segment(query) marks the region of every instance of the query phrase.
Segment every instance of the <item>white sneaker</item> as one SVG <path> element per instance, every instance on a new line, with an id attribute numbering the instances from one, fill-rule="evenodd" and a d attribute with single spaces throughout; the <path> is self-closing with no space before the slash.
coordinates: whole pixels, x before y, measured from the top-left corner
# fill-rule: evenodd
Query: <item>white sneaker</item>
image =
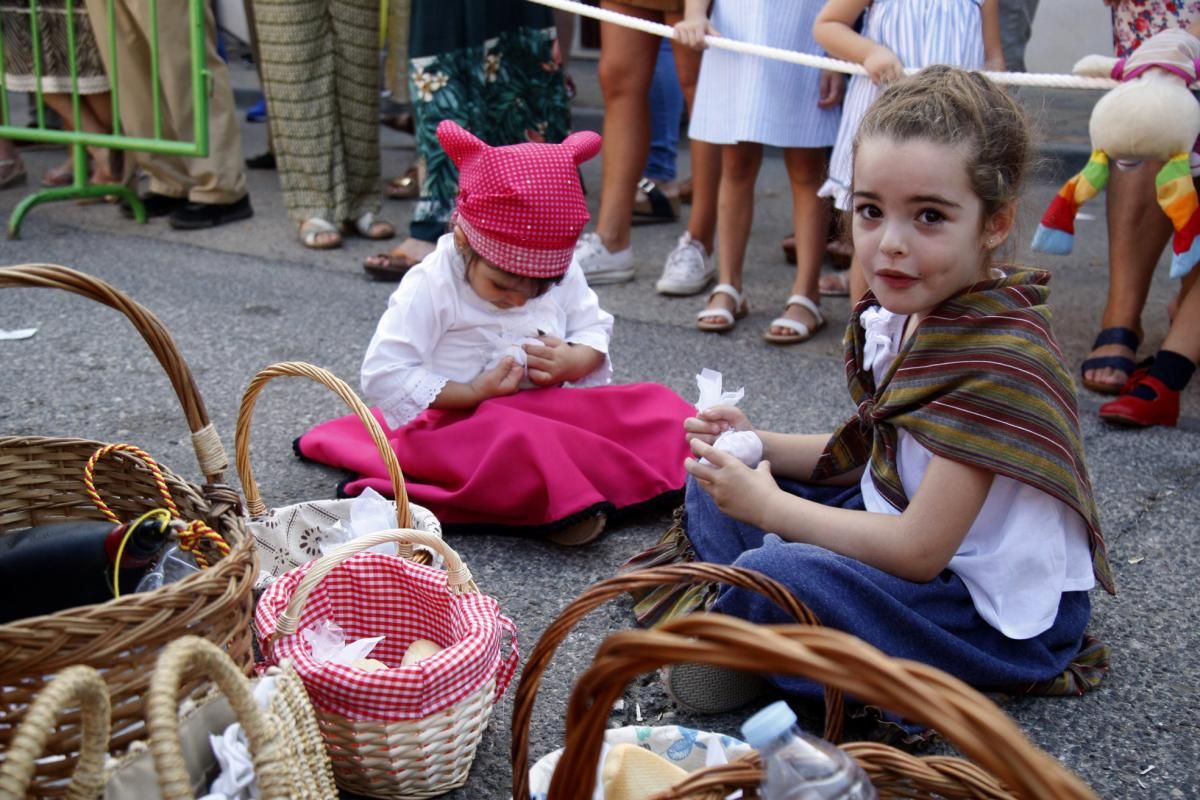
<path id="1" fill-rule="evenodd" d="M 582 235 L 576 243 L 574 257 L 581 267 L 589 285 L 596 285 L 625 282 L 633 280 L 635 275 L 632 246 L 614 253 L 607 250 L 598 233 L 590 232 Z"/>
<path id="2" fill-rule="evenodd" d="M 656 284 L 656 289 L 660 294 L 683 296 L 695 295 L 703 291 L 715 277 L 716 270 L 704 248 L 703 244 L 695 240 L 685 231 L 680 237 L 677 245 L 666 258 L 662 275 Z"/>

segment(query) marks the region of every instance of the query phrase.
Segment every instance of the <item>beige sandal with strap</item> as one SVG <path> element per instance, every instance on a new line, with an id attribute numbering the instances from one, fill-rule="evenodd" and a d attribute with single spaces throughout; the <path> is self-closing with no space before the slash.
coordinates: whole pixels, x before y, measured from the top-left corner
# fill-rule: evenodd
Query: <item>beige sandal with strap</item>
<path id="1" fill-rule="evenodd" d="M 714 287 L 708 296 L 708 303 L 718 294 L 723 294 L 734 300 L 735 312 L 721 307 L 711 308 L 707 307 L 698 313 L 696 325 L 698 329 L 708 332 L 725 332 L 733 329 L 737 320 L 745 317 L 749 311 L 747 302 L 739 290 L 731 284 L 721 283 Z"/>
<path id="2" fill-rule="evenodd" d="M 320 250 L 335 249 L 341 246 L 343 242 L 341 234 L 333 224 L 321 217 L 312 217 L 302 223 L 299 230 L 301 240 L 305 247 Z"/>
<path id="3" fill-rule="evenodd" d="M 395 230 L 392 224 L 380 218 L 374 212 L 368 211 L 359 215 L 355 220 L 344 223 L 343 229 L 348 233 L 355 233 L 367 239 L 376 240 L 389 239 L 395 237 Z"/>
<path id="4" fill-rule="evenodd" d="M 815 325 L 810 326 L 802 322 L 781 316 L 773 320 L 763 337 L 766 341 L 776 344 L 795 344 L 808 340 L 825 325 L 825 320 L 818 305 L 804 295 L 796 294 L 789 297 L 785 304 L 785 311 L 788 306 L 799 305 L 811 313 L 816 321 Z M 770 329 L 776 327 L 789 329 L 790 333 L 782 334 L 772 333 Z"/>

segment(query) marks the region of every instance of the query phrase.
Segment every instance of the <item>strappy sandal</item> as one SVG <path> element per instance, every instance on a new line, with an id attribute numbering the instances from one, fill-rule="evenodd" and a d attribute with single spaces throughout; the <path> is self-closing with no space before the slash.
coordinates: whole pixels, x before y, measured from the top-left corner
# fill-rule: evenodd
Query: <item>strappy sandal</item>
<path id="1" fill-rule="evenodd" d="M 343 242 L 341 234 L 333 224 L 321 217 L 312 217 L 302 223 L 299 230 L 301 240 L 305 247 L 317 250 L 335 249 L 341 246 Z"/>
<path id="2" fill-rule="evenodd" d="M 707 301 L 711 302 L 712 298 L 719 294 L 723 294 L 734 300 L 735 312 L 721 307 L 711 308 L 707 307 L 697 314 L 696 327 L 700 330 L 708 332 L 724 332 L 732 330 L 735 326 L 737 320 L 745 317 L 749 311 L 747 302 L 738 289 L 730 284 L 721 283 L 715 286 L 708 296 Z M 715 317 L 718 321 L 711 321 Z"/>
<path id="3" fill-rule="evenodd" d="M 0 190 L 1 190 L 25 184 L 28 180 L 28 176 L 25 165 L 20 158 L 12 159 L 0 160 Z"/>
<path id="4" fill-rule="evenodd" d="M 354 221 L 347 221 L 343 223 L 343 232 L 350 234 L 356 233 L 360 236 L 373 240 L 389 239 L 395 237 L 395 229 L 392 224 L 376 216 L 372 211 L 362 212 Z"/>
<path id="5" fill-rule="evenodd" d="M 1094 392 L 1107 395 L 1118 395 L 1135 369 L 1135 360 L 1129 357 L 1108 355 L 1092 357 L 1084 360 L 1081 365 L 1081 382 L 1084 387 Z M 1136 353 L 1141 338 L 1134 330 L 1120 326 L 1101 329 L 1092 346 L 1093 350 L 1106 345 L 1118 345 L 1126 347 Z M 1087 372 L 1106 368 L 1124 372 L 1126 379 L 1114 382 L 1104 382 L 1089 380 L 1084 377 Z"/>
<path id="6" fill-rule="evenodd" d="M 395 178 L 388 183 L 384 190 L 384 194 L 391 199 L 404 200 L 413 199 L 419 196 L 420 190 L 419 171 L 415 164 L 408 168 L 404 174 Z"/>
<path id="7" fill-rule="evenodd" d="M 632 225 L 641 225 L 676 221 L 679 216 L 679 201 L 678 196 L 672 197 L 666 194 L 659 186 L 649 179 L 643 177 L 638 183 L 632 215 Z"/>
<path id="8" fill-rule="evenodd" d="M 784 345 L 795 344 L 808 340 L 825 325 L 825 320 L 818 305 L 804 295 L 794 294 L 789 297 L 785 304 L 785 312 L 787 307 L 794 305 L 798 305 L 809 311 L 816 320 L 816 324 L 811 327 L 805 323 L 782 316 L 773 320 L 763 336 L 764 340 L 770 343 Z M 775 327 L 786 328 L 791 332 L 783 335 L 772 333 L 770 329 Z"/>

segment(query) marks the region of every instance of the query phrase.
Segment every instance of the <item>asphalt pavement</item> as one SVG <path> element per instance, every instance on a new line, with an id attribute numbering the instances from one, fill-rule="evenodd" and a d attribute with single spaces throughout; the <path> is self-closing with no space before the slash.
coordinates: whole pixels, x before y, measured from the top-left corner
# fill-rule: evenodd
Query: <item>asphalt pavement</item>
<path id="1" fill-rule="evenodd" d="M 1103 397 L 1080 391 L 1084 444 L 1120 592 L 1115 598 L 1095 591 L 1092 631 L 1113 649 L 1112 671 L 1099 689 L 1081 698 L 1000 700 L 1030 739 L 1075 771 L 1103 797 L 1200 798 L 1200 739 L 1195 599 L 1200 559 L 1196 530 L 1200 515 L 1200 380 L 1184 397 L 1184 418 L 1178 428 L 1131 431 L 1105 427 L 1094 414 Z M 301 247 L 283 212 L 275 173 L 251 172 L 253 219 L 210 231 L 174 232 L 161 220 L 140 226 L 121 218 L 113 206 L 67 203 L 38 207 L 27 217 L 20 240 L 0 242 L 0 264 L 56 263 L 82 270 L 112 283 L 159 315 L 176 338 L 230 455 L 239 399 L 254 372 L 276 361 L 302 360 L 326 367 L 356 386 L 359 361 L 392 286 L 366 280 L 358 263 L 380 245 L 352 238 L 341 250 L 318 252 Z M 703 298 L 659 297 L 652 284 L 683 224 L 635 228 L 636 281 L 597 289 L 603 305 L 618 318 L 612 351 L 617 381 L 658 381 L 694 400 L 696 373 L 706 366 L 723 372 L 728 385 L 745 387 L 744 408 L 759 426 L 780 430 L 826 432 L 852 411 L 843 378 L 841 336 L 848 311 L 846 299 L 825 300 L 829 325 L 804 345 L 781 348 L 764 343 L 761 336 L 787 296 L 791 274 L 779 249 L 791 215 L 783 162 L 771 155 L 760 174 L 745 280 L 752 313 L 729 335 L 700 334 L 692 325 Z M 0 432 L 135 442 L 184 476 L 199 478 L 185 423 L 164 374 L 123 316 L 65 292 L 23 289 L 0 292 L 0 329 L 37 328 L 33 338 L 0 342 Z M 1106 290 L 1103 202 L 1085 207 L 1073 256 L 1057 258 L 1031 254 L 1026 245 L 1060 178 L 1087 157 L 1086 119 L 1094 94 L 1065 92 L 1021 93 L 1040 121 L 1044 169 L 1026 192 L 1013 259 L 1051 269 L 1056 331 L 1070 364 L 1079 364 L 1096 332 Z M 574 549 L 508 536 L 447 536 L 485 590 L 517 624 L 525 653 L 560 610 L 590 584 L 612 574 L 626 558 L 652 543 L 671 521 L 668 510 L 627 519 L 590 546 Z M 339 400 L 320 386 L 291 378 L 269 385 L 255 412 L 250 459 L 268 505 L 332 497 L 339 473 L 295 459 L 290 442 L 311 424 L 344 411 Z M 591 613 L 557 653 L 539 691 L 531 738 L 534 759 L 561 745 L 569 689 L 606 633 L 631 626 L 627 600 Z M 448 798 L 504 798 L 509 791 L 511 692 L 498 705 L 465 787 Z M 631 686 L 613 722 L 677 723 L 731 733 L 750 710 L 714 718 L 678 714 L 652 675 Z M 1153 353 L 1166 330 L 1165 306 L 1174 290 L 1163 264 L 1155 278 L 1145 316 L 1145 354 Z M 577 61 L 577 125 L 593 127 L 601 122 L 593 62 Z M 384 174 L 400 174 L 413 156 L 411 138 L 384 129 Z M 243 150 L 249 156 L 264 149 L 265 126 L 245 124 Z M 61 160 L 61 150 L 26 153 L 32 176 Z M 582 167 L 594 213 L 600 181 L 600 158 Z M 385 217 L 407 224 L 412 202 L 385 201 Z M 239 100 L 250 100 L 253 72 L 235 64 Z M 29 187 L 0 191 L 0 213 L 7 215 Z"/>

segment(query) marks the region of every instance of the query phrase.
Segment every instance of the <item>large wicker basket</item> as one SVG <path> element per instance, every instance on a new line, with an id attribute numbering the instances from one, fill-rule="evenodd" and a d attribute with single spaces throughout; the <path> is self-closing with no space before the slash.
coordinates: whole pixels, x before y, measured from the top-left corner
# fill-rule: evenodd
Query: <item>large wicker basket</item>
<path id="1" fill-rule="evenodd" d="M 512 793 L 513 800 L 529 800 L 529 735 L 534 703 L 541 678 L 558 646 L 581 619 L 597 607 L 623 594 L 670 584 L 719 583 L 758 592 L 775 603 L 799 622 L 819 626 L 816 616 L 780 583 L 758 572 L 737 567 L 700 562 L 688 562 L 627 572 L 595 583 L 569 604 L 544 631 L 523 666 L 515 696 L 511 727 Z M 841 691 L 834 686 L 826 686 L 824 738 L 834 741 L 840 741 L 844 725 L 844 703 Z M 590 793 L 580 793 L 579 797 L 591 797 Z M 754 670 L 752 663 L 743 668 Z"/>
<path id="2" fill-rule="evenodd" d="M 690 662 L 811 678 L 934 728 L 972 760 L 942 756 L 918 758 L 891 747 L 869 742 L 842 745 L 865 768 L 881 797 L 1070 800 L 1095 800 L 1096 796 L 1077 776 L 1029 741 L 1013 721 L 982 694 L 944 672 L 917 662 L 894 659 L 845 632 L 809 625 L 760 626 L 726 615 L 699 613 L 672 620 L 655 629 L 621 631 L 610 635 L 599 647 L 590 668 L 577 680 L 568 705 L 565 748 L 551 781 L 548 799 L 591 797 L 596 778 L 596 765 L 611 706 L 632 679 L 665 665 Z M 751 762 L 741 761 L 696 772 L 656 800 L 722 796 L 740 787 L 752 798 L 761 779 L 761 769 Z"/>
<path id="3" fill-rule="evenodd" d="M 146 341 L 169 378 L 184 413 L 205 483 L 199 488 L 166 469 L 162 475 L 183 519 L 202 519 L 231 545 L 231 553 L 211 568 L 152 592 L 126 595 L 106 603 L 80 607 L 0 625 L 0 752 L 4 752 L 32 700 L 55 674 L 73 664 L 87 664 L 100 670 L 112 699 L 112 752 L 144 736 L 145 697 L 154 662 L 165 643 L 192 632 L 225 649 L 241 669 L 249 671 L 253 661 L 251 637 L 252 587 L 257 571 L 256 555 L 242 519 L 238 494 L 221 481 L 228 463 L 190 371 L 164 326 L 151 312 L 102 280 L 53 264 L 0 268 L 0 287 L 53 287 L 78 294 L 123 312 Z M 104 519 L 87 494 L 83 479 L 85 462 L 104 443 L 80 439 L 0 435 L 0 535 L 41 523 L 78 519 Z M 153 472 L 137 457 L 120 451 L 97 464 L 93 480 L 100 495 L 120 518 L 129 519 L 163 503 Z M 31 791 L 44 797 L 63 793 L 63 781 L 73 770 L 80 746 L 79 715 L 65 715 L 46 746 L 47 760 L 40 764 Z"/>

